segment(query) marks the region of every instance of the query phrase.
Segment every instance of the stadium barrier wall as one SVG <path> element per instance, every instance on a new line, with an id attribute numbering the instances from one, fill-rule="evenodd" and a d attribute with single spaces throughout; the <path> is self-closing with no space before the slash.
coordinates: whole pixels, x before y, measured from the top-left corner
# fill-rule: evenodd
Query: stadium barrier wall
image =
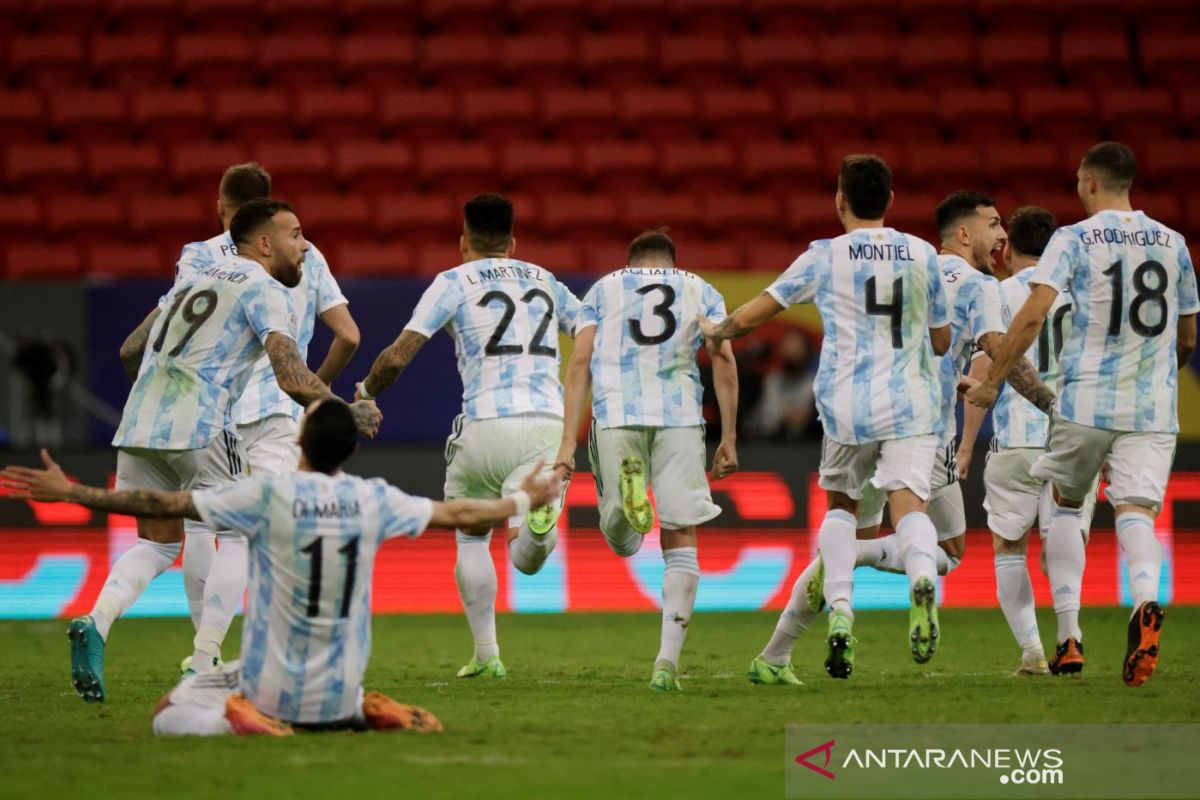
<path id="1" fill-rule="evenodd" d="M 814 473 L 820 456 L 817 448 L 758 445 L 740 449 L 742 472 L 712 486 L 723 515 L 702 529 L 699 556 L 703 574 L 696 606 L 702 611 L 776 609 L 785 605 L 792 584 L 812 555 L 825 502 Z M 113 561 L 137 538 L 133 519 L 66 504 L 49 505 L 7 500 L 0 503 L 0 618 L 66 618 L 89 611 Z M 598 529 L 594 487 L 582 451 L 577 458 L 580 468 L 568 490 L 559 546 L 539 575 L 525 577 L 509 565 L 502 534 L 491 540 L 499 581 L 498 609 L 518 612 L 639 611 L 658 607 L 663 569 L 657 530 L 651 531 L 638 555 L 624 560 L 611 553 Z M 432 530 L 416 541 L 396 540 L 384 546 L 376 563 L 372 604 L 376 612 L 424 613 L 461 611 L 453 575 L 455 548 L 452 532 Z M 1155 527 L 1166 554 L 1160 598 L 1175 604 L 1200 604 L 1200 446 L 1180 448 L 1166 506 Z M 979 452 L 974 472 L 963 485 L 969 528 L 967 553 L 960 567 L 943 581 L 942 598 L 946 607 L 988 607 L 996 605 L 991 541 L 982 509 L 981 477 L 984 453 Z M 352 459 L 350 472 L 382 476 L 413 494 L 440 497 L 444 465 L 441 452 L 432 448 L 370 445 Z M 1115 539 L 1111 509 L 1101 503 L 1093 529 L 1082 595 L 1086 605 L 1129 605 L 1124 563 Z M 855 602 L 859 608 L 907 608 L 905 577 L 861 568 L 856 573 Z M 179 564 L 154 582 L 131 614 L 187 616 Z M 87 483 L 111 483 L 116 458 L 111 450 L 55 454 L 68 472 Z M 1030 560 L 1038 605 L 1049 605 L 1047 581 L 1037 571 L 1039 541 L 1031 536 Z M 32 455 L 10 456 L 4 460 L 32 464 Z"/>

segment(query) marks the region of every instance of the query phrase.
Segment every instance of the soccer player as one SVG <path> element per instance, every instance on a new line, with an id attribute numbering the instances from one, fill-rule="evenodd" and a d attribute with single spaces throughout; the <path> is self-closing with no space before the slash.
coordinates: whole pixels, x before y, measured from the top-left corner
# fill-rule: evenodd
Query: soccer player
<path id="1" fill-rule="evenodd" d="M 664 565 L 661 640 L 649 688 L 660 691 L 679 691 L 679 658 L 693 610 L 700 575 L 697 554 L 697 527 L 721 513 L 711 498 L 707 477 L 701 381 L 695 355 L 705 341 L 697 321 L 699 315 L 720 321 L 726 314 L 721 295 L 699 276 L 676 268 L 676 246 L 663 229 L 640 234 L 629 246 L 627 266 L 598 280 L 585 296 L 567 379 L 564 429 L 554 466 L 568 474 L 573 470 L 576 439 L 589 387 L 593 394 L 589 460 L 596 481 L 601 529 L 611 549 L 622 558 L 637 554 L 655 519 L 647 494 L 647 481 L 653 489 L 659 518 Z M 730 343 L 708 345 L 721 421 L 721 441 L 713 458 L 712 477 L 717 480 L 736 471 L 737 371 Z"/>
<path id="2" fill-rule="evenodd" d="M 893 200 L 891 168 L 875 155 L 851 155 L 841 161 L 834 205 L 847 234 L 813 243 L 768 289 L 717 325 L 703 319 L 702 332 L 716 343 L 750 332 L 793 303 L 815 302 L 823 320 L 824 336 L 817 378 L 818 410 L 825 429 L 819 484 L 827 492 L 828 510 L 819 532 L 819 547 L 824 570 L 823 592 L 830 605 L 826 670 L 834 678 L 849 678 L 854 662 L 851 597 L 855 559 L 856 513 L 867 482 L 888 493 L 910 586 L 910 645 L 919 663 L 931 658 L 939 637 L 935 592 L 937 533 L 927 513 L 931 479 L 943 425 L 939 408 L 940 386 L 935 355 L 945 353 L 950 343 L 950 321 L 936 251 L 920 239 L 884 226 L 884 217 Z M 807 575 L 800 576 L 770 644 L 750 667 L 770 674 L 766 682 L 798 684 L 789 663 L 797 632 L 788 622 L 806 604 Z"/>
<path id="3" fill-rule="evenodd" d="M 1055 232 L 1029 281 L 1031 293 L 1012 321 L 1009 333 L 986 378 L 968 391 L 968 401 L 990 407 L 1013 364 L 1035 341 L 1060 292 L 1068 291 L 1074 304 L 1072 329 L 1063 344 L 1061 389 L 1044 454 L 1034 464 L 1031 475 L 1053 483 L 1055 504 L 1047 539 L 1047 564 L 1058 622 L 1058 648 L 1049 666 L 1053 673 L 1079 673 L 1083 667 L 1082 635 L 1078 620 L 1084 557 L 1081 508 L 1106 458 L 1110 484 L 1106 493 L 1115 511 L 1118 538 L 1127 560 L 1133 606 L 1122 673 L 1126 685 L 1141 686 L 1155 671 L 1164 612 L 1156 599 L 1163 556 L 1152 525 L 1163 501 L 1177 439 L 1176 387 L 1178 366 L 1186 363 L 1196 345 L 1196 314 L 1200 309 L 1194 272 L 1183 236 L 1131 207 L 1129 194 L 1136 172 L 1135 154 L 1123 143 L 1103 142 L 1088 149 L 1077 172 L 1077 192 L 1090 218 Z"/>
<path id="4" fill-rule="evenodd" d="M 241 603 L 245 588 L 247 545 L 241 534 L 231 531 L 222 534 L 219 550 L 214 545 L 215 535 L 194 521 L 186 521 L 183 562 L 184 584 L 198 641 L 196 650 L 216 651 Z M 249 472 L 256 474 L 275 473 L 294 470 L 298 461 L 297 422 L 302 410 L 279 386 L 265 352 L 255 365 L 245 391 L 234 402 L 233 416 Z M 317 316 L 329 327 L 334 336 L 327 354 L 315 375 L 330 386 L 358 348 L 359 332 L 340 289 L 320 249 L 309 243 L 300 285 L 289 289 L 299 324 L 296 347 L 305 359 Z M 222 176 L 217 199 L 217 214 L 224 232 L 205 241 L 185 245 L 177 266 L 177 274 L 206 269 L 238 252 L 228 231 L 234 215 L 248 201 L 270 197 L 271 177 L 257 162 L 230 166 Z M 121 346 L 121 358 L 133 381 L 140 367 L 152 325 L 168 304 L 169 293 Z M 173 520 L 138 519 L 138 526 L 178 524 Z M 183 662 L 187 667 L 196 660 L 194 655 Z"/>
<path id="5" fill-rule="evenodd" d="M 428 525 L 457 527 L 498 522 L 555 498 L 560 482 L 527 474 L 517 490 L 499 500 L 464 500 L 442 503 L 408 495 L 378 478 L 367 480 L 341 472 L 340 466 L 355 450 L 357 433 L 355 415 L 343 401 L 331 397 L 311 405 L 302 425 L 299 473 L 257 475 L 209 489 L 192 491 L 102 490 L 70 483 L 44 450 L 45 471 L 11 467 L 3 471 L 4 484 L 35 500 L 76 502 L 95 509 L 128 514 L 202 520 L 214 529 L 244 530 L 251 546 L 249 594 L 240 660 L 215 671 L 187 677 L 162 699 L 155 711 L 153 726 L 158 735 L 291 734 L 293 725 L 320 729 L 347 728 L 442 730 L 437 718 L 423 709 L 402 705 L 377 691 L 364 695 L 362 681 L 370 650 L 370 596 L 375 556 L 385 541 L 398 536 L 417 537 Z"/>
<path id="6" fill-rule="evenodd" d="M 297 323 L 287 288 L 299 284 L 307 246 L 292 206 L 277 200 L 253 200 L 242 207 L 233 218 L 230 233 L 240 253 L 207 269 L 182 273 L 172 289 L 169 309 L 152 325 L 146 358 L 128 399 L 113 444 L 118 447 L 117 487 L 169 490 L 205 488 L 232 481 L 240 472 L 240 459 L 231 416 L 232 400 L 244 391 L 256 361 L 266 350 L 280 388 L 299 403 L 331 396 L 329 388 L 308 369 L 295 344 Z M 140 534 L 138 542 L 115 563 L 90 615 L 74 619 L 69 626 L 73 679 L 77 692 L 87 702 L 104 701 L 103 650 L 112 623 L 134 603 L 148 583 L 172 565 L 180 550 L 180 534 L 176 525 Z M 361 403 L 352 409 L 363 434 L 373 435 L 379 424 L 379 413 L 372 403 Z M 214 647 L 192 665 L 197 670 L 214 668 L 218 652 Z"/>
<path id="7" fill-rule="evenodd" d="M 391 386 L 431 336 L 444 327 L 455 340 L 458 367 L 464 388 L 463 411 L 455 420 L 446 448 L 445 498 L 497 498 L 509 493 L 536 462 L 550 465 L 562 433 L 563 400 L 559 372 L 558 332 L 573 334 L 579 312 L 579 300 L 546 269 L 513 258 L 515 248 L 513 207 L 506 198 L 486 193 L 466 202 L 460 248 L 463 264 L 438 275 L 420 299 L 411 318 L 395 342 L 380 354 L 366 379 L 360 383 L 356 397 L 370 400 Z M 462 527 L 456 531 L 457 552 L 456 579 L 474 642 L 474 656 L 456 674 L 461 678 L 505 678 L 507 673 L 499 657 L 495 618 L 497 578 L 490 550 L 491 524 Z M 512 564 L 526 575 L 538 572 L 556 545 L 559 504 L 509 518 L 508 547 Z"/>
<path id="8" fill-rule="evenodd" d="M 984 471 L 985 505 L 992 534 L 998 601 L 1021 650 L 1021 661 L 1014 675 L 1050 674 L 1037 626 L 1033 592 L 1026 556 L 1030 528 L 1037 519 L 1043 538 L 1050 519 L 1051 498 L 1048 484 L 1029 475 L 1032 467 L 1045 446 L 1049 416 L 1007 386 L 1002 387 L 993 412 L 994 435 Z M 1052 212 L 1036 206 L 1023 206 L 1011 212 L 1002 256 L 1010 277 L 1001 282 L 1004 318 L 1006 326 L 1029 295 L 1029 278 L 1057 226 Z M 1036 344 L 1025 354 L 1034 363 L 1044 384 L 1056 388 L 1059 380 L 1059 356 L 1065 336 L 1071 330 L 1071 301 L 1069 295 L 1059 292 Z M 965 478 L 985 410 L 966 402 L 958 462 L 961 476 Z M 987 354 L 979 351 L 972 362 L 971 377 L 982 381 L 993 363 Z M 1095 493 L 1092 489 L 1085 500 L 1083 534 L 1089 526 Z"/>

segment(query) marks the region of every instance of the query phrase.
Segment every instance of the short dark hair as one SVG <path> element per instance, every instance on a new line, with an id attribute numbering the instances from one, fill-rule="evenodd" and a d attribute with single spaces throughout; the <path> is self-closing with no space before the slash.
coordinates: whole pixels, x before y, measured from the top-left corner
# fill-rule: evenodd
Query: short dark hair
<path id="1" fill-rule="evenodd" d="M 893 177 L 892 170 L 883 159 L 874 155 L 855 154 L 846 156 L 841 163 L 839 171 L 839 189 L 847 199 L 851 211 L 857 218 L 867 220 L 881 219 L 886 211 L 892 189 Z"/>
<path id="2" fill-rule="evenodd" d="M 1056 218 L 1051 211 L 1036 205 L 1026 205 L 1015 209 L 1009 217 L 1007 224 L 1007 239 L 1014 252 L 1024 256 L 1041 257 L 1047 244 L 1057 228 Z"/>
<path id="3" fill-rule="evenodd" d="M 281 212 L 294 212 L 293 207 L 285 201 L 272 199 L 256 199 L 248 202 L 236 212 L 230 225 L 230 235 L 236 245 L 248 244 L 256 233 L 277 214 Z"/>
<path id="4" fill-rule="evenodd" d="M 633 239 L 629 246 L 628 253 L 628 264 L 633 265 L 635 261 L 654 255 L 665 255 L 670 258 L 670 263 L 674 266 L 676 258 L 676 249 L 674 243 L 668 234 L 668 228 L 662 227 L 656 229 L 646 230 Z"/>
<path id="5" fill-rule="evenodd" d="M 301 439 L 304 456 L 313 469 L 328 474 L 335 472 L 356 450 L 358 433 L 353 414 L 345 401 L 333 397 L 322 400 L 306 414 Z"/>
<path id="6" fill-rule="evenodd" d="M 272 189 L 271 177 L 263 167 L 255 162 L 232 165 L 225 172 L 221 180 L 219 192 L 221 197 L 234 212 L 252 200 L 269 198 Z"/>
<path id="7" fill-rule="evenodd" d="M 952 193 L 942 200 L 937 207 L 935 214 L 935 222 L 938 234 L 943 239 L 948 238 L 956 226 L 964 219 L 976 213 L 979 207 L 991 207 L 995 205 L 993 198 L 982 192 L 966 190 L 961 190 Z"/>
<path id="8" fill-rule="evenodd" d="M 1082 164 L 1085 168 L 1101 173 L 1101 181 L 1107 190 L 1126 192 L 1131 188 L 1136 172 L 1137 165 L 1135 155 L 1129 147 L 1119 142 L 1109 141 L 1097 144 L 1090 148 L 1083 157 Z"/>
<path id="9" fill-rule="evenodd" d="M 464 206 L 465 231 L 473 250 L 480 253 L 492 253 L 507 249 L 513 237 L 514 223 L 514 212 L 512 203 L 508 199 L 496 194 L 481 194 L 470 199 Z"/>

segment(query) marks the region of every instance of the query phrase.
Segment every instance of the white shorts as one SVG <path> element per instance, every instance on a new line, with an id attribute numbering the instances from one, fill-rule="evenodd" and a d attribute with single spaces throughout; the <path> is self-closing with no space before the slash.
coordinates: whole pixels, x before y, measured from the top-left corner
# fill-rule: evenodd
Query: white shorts
<path id="1" fill-rule="evenodd" d="M 242 439 L 242 449 L 246 456 L 249 475 L 271 475 L 297 471 L 300 457 L 298 422 L 289 415 L 276 414 L 248 424 L 238 426 L 238 432 Z"/>
<path id="2" fill-rule="evenodd" d="M 989 530 L 1008 541 L 1018 541 L 1029 531 L 1036 519 L 1041 537 L 1046 535 L 1053 508 L 1052 491 L 1049 484 L 1031 475 L 1032 467 L 1044 451 L 1037 448 L 1009 448 L 988 452 L 984 474 L 985 494 L 984 508 L 987 512 Z M 1097 473 L 1084 501 L 1083 512 L 1083 526 L 1085 533 L 1089 530 L 1095 507 L 1096 488 L 1099 478 Z"/>
<path id="3" fill-rule="evenodd" d="M 118 448 L 116 488 L 120 490 L 133 488 L 166 491 L 186 491 L 207 489 L 230 483 L 241 477 L 244 471 L 244 460 L 239 440 L 230 432 L 222 432 L 204 448 L 189 450 L 158 450 L 142 448 Z M 184 519 L 184 532 L 208 532 L 208 528 L 202 521 Z"/>
<path id="4" fill-rule="evenodd" d="M 935 455 L 930 484 L 930 494 L 927 506 L 929 515 L 938 533 L 938 542 L 956 538 L 965 532 L 965 513 L 955 458 L 955 449 L 953 445 L 943 446 L 939 445 Z M 887 498 L 886 491 L 869 482 L 863 489 L 856 518 L 856 528 L 861 529 L 882 525 L 884 508 Z"/>
<path id="5" fill-rule="evenodd" d="M 885 492 L 908 488 L 922 500 L 928 500 L 931 493 L 930 479 L 937 454 L 938 436 L 928 435 L 854 445 L 840 443 L 826 438 L 823 442 L 821 463 L 819 470 L 819 485 L 828 491 L 836 491 L 858 500 L 863 499 L 864 489 L 868 484 Z"/>
<path id="6" fill-rule="evenodd" d="M 660 529 L 677 530 L 707 522 L 720 514 L 720 508 L 712 501 L 706 470 L 706 452 L 703 426 L 657 428 L 640 426 L 630 427 L 598 428 L 593 422 L 589 443 L 589 457 L 596 483 L 601 529 L 611 544 L 626 538 L 631 529 L 624 515 L 620 493 L 620 463 L 628 456 L 639 456 L 645 464 Z"/>
<path id="7" fill-rule="evenodd" d="M 455 420 L 445 447 L 447 466 L 444 495 L 447 500 L 464 498 L 497 499 L 515 492 L 539 460 L 543 462 L 543 476 L 550 473 L 562 438 L 563 424 L 561 419 L 544 415 L 529 414 L 510 417 L 471 420 L 460 414 Z M 524 518 L 514 517 L 509 519 L 510 527 L 519 526 Z"/>
<path id="8" fill-rule="evenodd" d="M 1073 501 L 1084 500 L 1090 492 L 1106 458 L 1108 462 L 1109 482 L 1107 498 L 1113 506 L 1128 504 L 1150 508 L 1156 513 L 1161 509 L 1174 457 L 1177 438 L 1176 434 L 1157 432 L 1120 432 L 1086 426 L 1062 419 L 1056 413 L 1052 415 L 1046 451 L 1038 458 L 1031 471 L 1033 477 L 1053 483 L 1064 498 Z"/>

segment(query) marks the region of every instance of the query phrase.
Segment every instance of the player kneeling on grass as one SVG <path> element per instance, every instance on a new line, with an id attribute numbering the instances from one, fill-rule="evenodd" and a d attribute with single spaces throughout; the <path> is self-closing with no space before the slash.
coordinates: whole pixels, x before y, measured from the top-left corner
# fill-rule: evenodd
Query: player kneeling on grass
<path id="1" fill-rule="evenodd" d="M 399 703 L 376 691 L 364 695 L 361 681 L 370 651 L 370 593 L 375 555 L 385 540 L 399 536 L 416 537 L 430 525 L 448 528 L 494 524 L 557 498 L 558 481 L 535 479 L 542 465 L 537 466 L 514 493 L 502 499 L 441 502 L 411 496 L 379 479 L 365 479 L 340 472 L 340 465 L 355 451 L 357 434 L 353 414 L 342 400 L 325 399 L 310 406 L 300 432 L 301 459 L 298 474 L 255 476 L 210 490 L 171 492 L 141 490 L 109 491 L 69 483 L 62 471 L 43 450 L 44 471 L 10 466 L 1 473 L 5 487 L 17 490 L 16 496 L 43 501 L 71 501 L 99 510 L 149 517 L 186 517 L 246 532 L 250 549 L 249 589 L 240 662 L 232 662 L 213 672 L 185 678 L 163 698 L 155 712 L 154 729 L 158 735 L 290 735 L 295 727 L 438 731 L 443 727 L 429 711 Z"/>

